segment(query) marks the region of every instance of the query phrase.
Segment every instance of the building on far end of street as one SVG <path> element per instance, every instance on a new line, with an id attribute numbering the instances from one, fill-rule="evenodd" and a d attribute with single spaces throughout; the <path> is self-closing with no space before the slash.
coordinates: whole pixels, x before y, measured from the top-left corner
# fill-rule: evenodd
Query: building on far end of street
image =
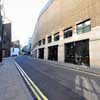
<path id="1" fill-rule="evenodd" d="M 52 1 L 52 2 L 46 5 L 45 10 L 43 8 L 42 12 L 41 12 L 36 24 L 34 33 L 32 39 L 32 50 L 31 52 L 34 58 L 44 59 L 46 60 L 57 61 L 63 63 L 71 63 L 81 65 L 85 65 L 94 67 L 95 66 L 100 67 L 100 0 L 55 0 L 49 0 Z"/>
<path id="2" fill-rule="evenodd" d="M 27 46 L 28 48 L 29 54 L 31 54 L 31 50 L 32 44 L 32 38 L 30 38 L 29 37 Z"/>
<path id="3" fill-rule="evenodd" d="M 18 56 L 20 52 L 20 41 L 18 39 L 17 41 L 13 41 L 11 44 L 11 50 L 10 48 L 11 56 Z"/>
<path id="4" fill-rule="evenodd" d="M 28 41 L 27 45 L 25 45 L 22 49 L 23 54 L 26 55 L 24 54 L 29 55 L 31 54 L 31 52 L 32 40 L 32 38 L 29 38 Z"/>

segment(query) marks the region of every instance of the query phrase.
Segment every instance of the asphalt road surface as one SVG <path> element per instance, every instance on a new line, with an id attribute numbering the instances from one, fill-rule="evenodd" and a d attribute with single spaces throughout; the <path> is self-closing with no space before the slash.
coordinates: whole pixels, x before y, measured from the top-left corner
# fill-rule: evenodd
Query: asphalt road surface
<path id="1" fill-rule="evenodd" d="M 28 75 L 31 79 L 32 80 L 35 82 L 42 92 L 46 95 L 49 100 L 100 100 L 100 78 L 99 76 L 95 76 L 87 73 L 71 70 L 63 69 L 62 66 L 58 65 L 55 65 L 43 62 L 44 61 L 35 60 L 28 56 L 18 56 L 20 57 L 16 57 L 15 61 L 16 59 L 17 62 Z"/>

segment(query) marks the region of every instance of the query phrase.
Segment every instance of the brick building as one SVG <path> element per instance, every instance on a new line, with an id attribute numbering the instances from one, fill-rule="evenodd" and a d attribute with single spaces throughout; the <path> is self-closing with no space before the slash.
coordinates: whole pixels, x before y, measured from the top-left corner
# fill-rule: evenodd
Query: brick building
<path id="1" fill-rule="evenodd" d="M 38 19 L 36 24 L 34 33 L 32 39 L 32 51 L 33 57 L 47 60 L 51 60 L 60 62 L 65 63 L 71 63 L 81 65 L 85 65 L 93 67 L 96 66 L 100 66 L 100 0 L 50 0 L 42 11 Z"/>

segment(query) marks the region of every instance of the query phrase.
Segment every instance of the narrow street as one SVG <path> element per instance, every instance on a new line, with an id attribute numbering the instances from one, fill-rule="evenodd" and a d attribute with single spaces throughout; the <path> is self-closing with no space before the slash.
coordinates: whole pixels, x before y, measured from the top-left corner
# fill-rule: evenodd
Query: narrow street
<path id="1" fill-rule="evenodd" d="M 100 77 L 92 75 L 88 74 L 90 73 L 85 74 L 87 73 L 71 70 L 69 70 L 61 68 L 63 66 L 57 65 L 51 65 L 46 63 L 42 61 L 37 60 L 33 60 L 31 57 L 27 56 L 20 56 L 15 58 L 16 61 L 28 75 L 31 79 L 31 80 L 35 82 L 36 84 L 40 89 L 48 98 L 48 100 L 100 100 Z"/>
<path id="2" fill-rule="evenodd" d="M 19 0 L 4 0 L 0 0 L 0 100 L 100 100 L 100 0 L 84 0 L 86 1 L 80 0 Z"/>

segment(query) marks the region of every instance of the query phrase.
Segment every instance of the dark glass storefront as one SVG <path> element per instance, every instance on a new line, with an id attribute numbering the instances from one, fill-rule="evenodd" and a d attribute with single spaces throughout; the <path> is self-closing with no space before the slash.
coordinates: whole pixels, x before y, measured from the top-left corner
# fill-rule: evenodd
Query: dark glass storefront
<path id="1" fill-rule="evenodd" d="M 89 58 L 89 40 L 87 39 L 88 40 L 83 40 L 75 42 L 67 43 L 65 45 L 65 62 L 70 63 L 81 65 L 85 65 L 89 66 L 90 65 Z"/>
<path id="2" fill-rule="evenodd" d="M 58 45 L 54 45 L 56 46 L 52 46 L 48 47 L 48 60 L 58 61 Z"/>
<path id="3" fill-rule="evenodd" d="M 40 48 L 39 51 L 39 57 L 37 58 L 44 59 L 44 48 Z"/>

